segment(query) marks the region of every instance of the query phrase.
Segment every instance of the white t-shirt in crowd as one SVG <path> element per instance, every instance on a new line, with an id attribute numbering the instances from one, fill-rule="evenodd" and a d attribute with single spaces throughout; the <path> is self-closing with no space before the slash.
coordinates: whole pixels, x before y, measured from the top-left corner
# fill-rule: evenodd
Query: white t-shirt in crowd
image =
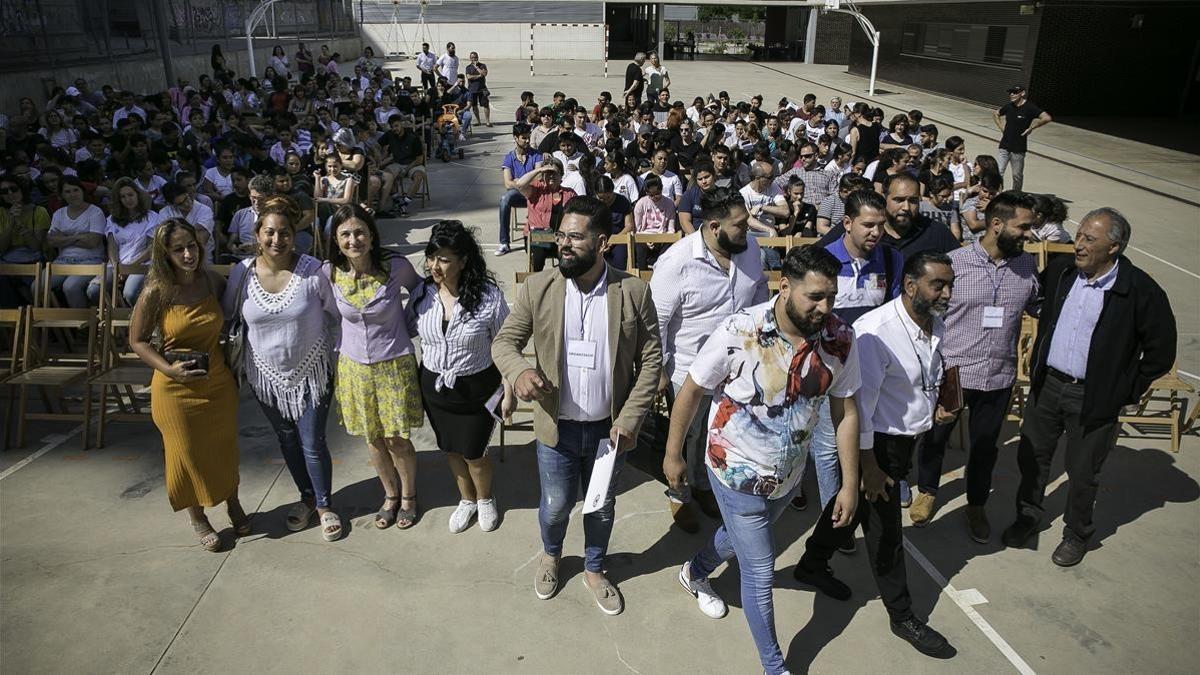
<path id="1" fill-rule="evenodd" d="M 563 164 L 564 174 L 561 182 L 562 186 L 573 190 L 579 195 L 588 195 L 587 187 L 579 170 L 580 162 L 593 161 L 591 157 L 578 152 L 570 158 L 560 151 L 555 151 L 551 155 Z"/>
<path id="2" fill-rule="evenodd" d="M 215 252 L 214 217 L 212 209 L 197 199 L 193 199 L 193 205 L 189 212 L 185 215 L 172 205 L 168 205 L 159 212 L 161 219 L 166 220 L 170 218 L 182 218 L 187 222 L 195 227 L 204 229 L 208 234 L 208 240 L 205 246 L 206 256 L 209 261 L 213 261 Z"/>
<path id="3" fill-rule="evenodd" d="M 111 216 L 107 220 L 105 234 L 113 236 L 118 248 L 118 259 L 123 264 L 131 264 L 136 260 L 148 249 L 161 218 L 157 212 L 150 211 L 139 220 L 132 221 L 123 226 L 116 223 Z"/>
<path id="4" fill-rule="evenodd" d="M 681 198 L 684 190 L 682 182 L 677 175 L 669 171 L 665 171 L 660 177 L 662 181 L 663 188 L 662 195 L 676 202 Z M 643 187 L 645 178 L 652 173 L 648 171 L 640 175 L 639 183 L 639 187 Z"/>
<path id="5" fill-rule="evenodd" d="M 440 75 L 446 79 L 453 85 L 457 77 L 459 64 L 459 57 L 450 55 L 449 53 L 445 53 L 437 59 L 436 65 L 439 69 Z"/>
<path id="6" fill-rule="evenodd" d="M 629 201 L 631 205 L 636 203 L 640 196 L 640 191 L 636 180 L 629 173 L 623 173 L 620 177 L 614 180 L 614 192 L 625 197 Z M 607 174 L 610 178 L 612 174 Z"/>
<path id="7" fill-rule="evenodd" d="M 224 176 L 220 173 L 219 168 L 214 166 L 205 171 L 203 178 L 213 185 L 222 198 L 227 196 L 233 192 L 232 171 L 229 175 Z"/>
<path id="8" fill-rule="evenodd" d="M 767 206 L 782 206 L 786 204 L 786 198 L 780 188 L 772 182 L 768 184 L 767 193 L 761 193 L 754 190 L 750 184 L 741 188 L 740 192 L 746 204 L 747 209 L 753 211 L 754 207 Z M 764 211 L 754 216 L 763 223 L 774 227 L 775 217 Z M 766 236 L 756 231 L 751 230 L 752 234 L 759 236 Z"/>
<path id="9" fill-rule="evenodd" d="M 104 236 L 106 229 L 106 218 L 102 210 L 97 205 L 90 205 L 75 219 L 69 217 L 69 207 L 64 206 L 55 211 L 51 218 L 50 234 L 77 235 L 90 233 Z M 60 249 L 56 261 L 62 263 L 86 263 L 103 262 L 106 248 L 102 242 L 100 246 L 90 248 L 74 245 L 65 246 Z"/>

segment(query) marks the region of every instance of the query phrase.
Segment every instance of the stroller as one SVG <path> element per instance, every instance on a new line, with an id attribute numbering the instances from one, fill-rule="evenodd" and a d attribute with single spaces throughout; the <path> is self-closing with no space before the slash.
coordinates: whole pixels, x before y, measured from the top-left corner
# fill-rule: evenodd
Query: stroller
<path id="1" fill-rule="evenodd" d="M 464 159 L 464 150 L 458 146 L 461 130 L 461 124 L 458 117 L 459 106 L 455 104 L 442 105 L 443 113 L 436 119 L 434 128 L 439 137 L 436 150 L 434 154 L 444 162 L 449 162 L 452 155 L 456 154 L 459 159 Z"/>

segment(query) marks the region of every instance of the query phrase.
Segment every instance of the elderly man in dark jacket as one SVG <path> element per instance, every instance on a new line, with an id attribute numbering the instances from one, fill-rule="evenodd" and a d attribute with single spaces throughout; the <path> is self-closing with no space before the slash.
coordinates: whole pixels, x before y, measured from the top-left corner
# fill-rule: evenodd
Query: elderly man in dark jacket
<path id="1" fill-rule="evenodd" d="M 1099 473 L 1119 431 L 1118 416 L 1124 406 L 1137 403 L 1153 381 L 1170 370 L 1176 357 L 1176 321 L 1164 290 L 1147 274 L 1122 255 L 1130 239 L 1130 224 L 1117 210 L 1105 207 L 1089 212 L 1079 224 L 1073 260 L 1065 256 L 1048 264 L 1041 283 L 1044 297 L 1033 354 L 1031 394 L 1023 416 L 1018 457 L 1021 479 L 1017 495 L 1017 520 L 1003 533 L 1006 546 L 1022 546 L 1038 529 L 1052 460 L 1060 437 L 1066 433 L 1066 470 L 1069 479 L 1064 538 L 1051 557 L 1060 566 L 1073 566 L 1082 560 L 1095 529 L 1092 520 Z"/>

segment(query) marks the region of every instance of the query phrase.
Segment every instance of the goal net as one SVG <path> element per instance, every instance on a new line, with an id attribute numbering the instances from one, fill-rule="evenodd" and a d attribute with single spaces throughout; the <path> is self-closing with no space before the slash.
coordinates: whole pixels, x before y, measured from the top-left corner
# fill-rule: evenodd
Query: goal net
<path id="1" fill-rule="evenodd" d="M 594 23 L 531 23 L 529 33 L 530 75 L 568 74 L 565 70 L 572 74 L 587 74 L 608 76 L 608 30 L 606 24 Z"/>

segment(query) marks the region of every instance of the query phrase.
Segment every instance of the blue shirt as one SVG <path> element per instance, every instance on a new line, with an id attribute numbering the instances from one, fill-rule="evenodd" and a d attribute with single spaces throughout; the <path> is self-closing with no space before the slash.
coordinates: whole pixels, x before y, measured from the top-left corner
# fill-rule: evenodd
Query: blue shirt
<path id="1" fill-rule="evenodd" d="M 842 264 L 838 276 L 838 288 L 833 313 L 848 324 L 853 324 L 860 316 L 900 295 L 900 284 L 904 263 L 903 255 L 895 249 L 881 243 L 877 244 L 866 259 L 854 259 L 846 248 L 844 236 L 824 247 Z M 887 268 L 884 255 L 891 256 L 891 285 L 887 283 Z"/>
<path id="2" fill-rule="evenodd" d="M 1051 340 L 1047 361 L 1048 366 L 1077 379 L 1086 379 L 1088 358 L 1092 336 L 1104 304 L 1105 295 L 1113 286 L 1117 276 L 1118 262 L 1110 270 L 1093 281 L 1088 281 L 1084 273 L 1078 273 L 1060 312 Z"/>
<path id="3" fill-rule="evenodd" d="M 509 152 L 503 161 L 502 168 L 507 168 L 511 173 L 513 181 L 518 180 L 525 174 L 533 170 L 542 159 L 542 155 L 530 149 L 526 152 L 525 161 L 521 162 L 517 160 L 515 150 Z"/>

